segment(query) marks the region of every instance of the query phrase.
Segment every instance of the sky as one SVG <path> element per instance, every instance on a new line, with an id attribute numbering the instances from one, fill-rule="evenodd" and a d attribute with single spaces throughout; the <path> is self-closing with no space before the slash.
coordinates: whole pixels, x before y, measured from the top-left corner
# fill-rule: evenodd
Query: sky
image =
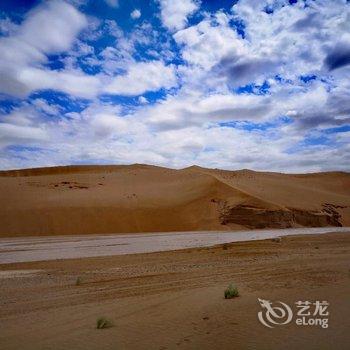
<path id="1" fill-rule="evenodd" d="M 290 172 L 294 173 L 339 170 L 350 171 L 350 2 L 345 0 L 241 0 L 237 1 L 183 0 L 55 0 L 49 1 L 27 0 L 0 0 L 0 169 L 7 169 L 76 164 L 121 164 L 144 163 L 175 168 L 181 168 L 193 165 L 215 168 Z"/>

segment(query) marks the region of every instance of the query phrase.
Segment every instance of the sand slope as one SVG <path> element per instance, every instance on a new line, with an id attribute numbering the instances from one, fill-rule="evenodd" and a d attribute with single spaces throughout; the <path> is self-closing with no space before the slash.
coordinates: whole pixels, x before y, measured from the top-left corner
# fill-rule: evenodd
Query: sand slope
<path id="1" fill-rule="evenodd" d="M 196 167 L 177 170 L 145 165 L 132 165 L 128 166 L 79 166 L 30 169 L 0 172 L 0 236 L 134 232 L 204 230 L 217 230 L 251 228 L 315 226 L 350 226 L 350 174 L 338 172 L 298 175 L 256 172 L 247 170 L 235 171 L 226 171 Z"/>

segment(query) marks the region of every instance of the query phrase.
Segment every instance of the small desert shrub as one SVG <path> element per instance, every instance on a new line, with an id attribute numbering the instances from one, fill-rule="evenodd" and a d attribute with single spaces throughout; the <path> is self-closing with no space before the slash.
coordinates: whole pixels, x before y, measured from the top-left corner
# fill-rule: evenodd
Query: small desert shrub
<path id="1" fill-rule="evenodd" d="M 229 246 L 229 244 L 225 243 L 224 243 L 222 247 L 224 249 L 222 250 L 227 250 Z"/>
<path id="2" fill-rule="evenodd" d="M 113 323 L 109 320 L 104 317 L 101 317 L 97 319 L 96 328 L 98 329 L 102 329 L 109 328 L 113 326 Z"/>
<path id="3" fill-rule="evenodd" d="M 236 297 L 240 296 L 239 295 L 239 293 L 237 287 L 236 287 L 232 284 L 230 284 L 227 289 L 226 289 L 224 293 L 225 299 L 230 299 Z"/>
<path id="4" fill-rule="evenodd" d="M 75 284 L 76 286 L 80 286 L 82 283 L 81 277 L 77 277 Z"/>

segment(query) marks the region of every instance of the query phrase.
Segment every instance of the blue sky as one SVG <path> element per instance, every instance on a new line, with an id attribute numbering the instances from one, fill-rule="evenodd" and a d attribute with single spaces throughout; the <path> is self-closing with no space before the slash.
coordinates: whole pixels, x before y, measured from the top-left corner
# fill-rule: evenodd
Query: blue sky
<path id="1" fill-rule="evenodd" d="M 180 168 L 194 164 L 229 169 L 248 168 L 258 170 L 293 172 L 305 172 L 350 169 L 350 3 L 344 0 L 274 0 L 205 1 L 193 0 L 89 0 L 18 1 L 2 0 L 0 6 L 0 169 L 75 164 L 119 164 L 144 163 Z"/>

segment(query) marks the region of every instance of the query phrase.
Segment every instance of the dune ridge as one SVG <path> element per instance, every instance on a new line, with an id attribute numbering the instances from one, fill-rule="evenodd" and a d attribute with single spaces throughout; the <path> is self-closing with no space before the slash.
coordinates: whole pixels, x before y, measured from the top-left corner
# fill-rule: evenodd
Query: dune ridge
<path id="1" fill-rule="evenodd" d="M 231 171 L 194 166 L 178 170 L 142 164 L 133 165 L 81 166 L 70 166 L 0 171 L 0 236 L 47 235 L 70 234 L 188 231 L 205 230 L 228 230 L 260 228 L 315 227 L 320 226 L 350 226 L 350 174 L 343 172 L 329 172 L 306 174 L 287 174 L 246 170 Z"/>

